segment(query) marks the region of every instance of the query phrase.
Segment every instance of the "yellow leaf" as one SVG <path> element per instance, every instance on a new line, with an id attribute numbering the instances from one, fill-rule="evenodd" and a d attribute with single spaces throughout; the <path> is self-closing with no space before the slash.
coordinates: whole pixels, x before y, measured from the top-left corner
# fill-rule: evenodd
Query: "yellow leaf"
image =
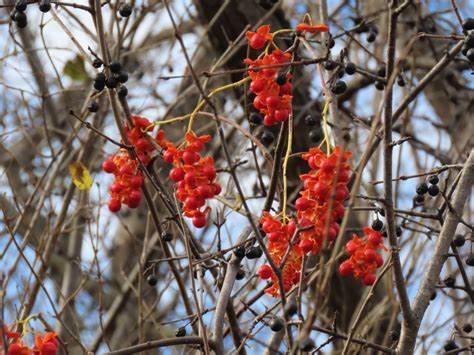
<path id="1" fill-rule="evenodd" d="M 90 174 L 88 170 L 80 161 L 74 161 L 69 164 L 69 170 L 74 184 L 78 189 L 83 190 L 90 189 L 92 185 L 92 180 Z"/>

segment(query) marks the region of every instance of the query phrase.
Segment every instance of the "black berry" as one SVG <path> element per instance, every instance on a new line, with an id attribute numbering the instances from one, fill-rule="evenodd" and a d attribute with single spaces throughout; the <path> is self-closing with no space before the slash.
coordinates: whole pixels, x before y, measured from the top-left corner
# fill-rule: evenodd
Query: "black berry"
<path id="1" fill-rule="evenodd" d="M 130 16 L 132 12 L 132 8 L 130 4 L 126 3 L 125 3 L 120 6 L 119 11 L 120 16 L 124 17 L 128 17 Z"/>
<path id="2" fill-rule="evenodd" d="M 402 76 L 398 76 L 397 78 L 397 82 L 398 86 L 403 87 L 404 87 L 406 83 L 405 82 L 404 78 Z"/>
<path id="3" fill-rule="evenodd" d="M 27 3 L 26 0 L 17 0 L 15 4 L 15 9 L 20 12 L 21 12 L 25 11 L 27 7 Z"/>
<path id="4" fill-rule="evenodd" d="M 446 287 L 453 287 L 455 284 L 455 278 L 450 276 L 446 277 L 443 281 L 443 283 L 444 283 Z"/>
<path id="5" fill-rule="evenodd" d="M 373 230 L 377 231 L 381 231 L 383 227 L 383 222 L 379 219 L 378 218 L 373 221 L 371 226 Z"/>
<path id="6" fill-rule="evenodd" d="M 474 30 L 474 18 L 468 18 L 464 20 L 462 24 L 463 30 L 467 31 Z"/>
<path id="7" fill-rule="evenodd" d="M 333 48 L 335 45 L 335 41 L 332 37 L 327 40 L 326 41 L 326 46 L 329 48 Z"/>
<path id="8" fill-rule="evenodd" d="M 105 86 L 105 84 L 106 78 L 104 73 L 98 73 L 94 81 L 94 88 L 99 91 L 103 90 Z"/>
<path id="9" fill-rule="evenodd" d="M 430 187 L 429 185 L 428 191 L 429 195 L 435 197 L 433 196 L 437 196 L 440 190 L 439 189 L 438 185 L 431 185 Z"/>
<path id="10" fill-rule="evenodd" d="M 270 131 L 266 130 L 262 133 L 261 138 L 262 143 L 266 146 L 269 146 L 274 140 L 274 134 Z"/>
<path id="11" fill-rule="evenodd" d="M 147 283 L 151 286 L 156 286 L 156 285 L 158 281 L 157 277 L 154 275 L 152 274 L 147 277 Z"/>
<path id="12" fill-rule="evenodd" d="M 50 11 L 51 9 L 51 4 L 50 0 L 41 0 L 39 4 L 39 10 L 44 13 L 46 13 Z"/>
<path id="13" fill-rule="evenodd" d="M 305 119 L 305 124 L 309 126 L 313 126 L 317 125 L 318 121 L 318 119 L 313 115 L 306 115 L 304 121 Z"/>
<path id="14" fill-rule="evenodd" d="M 161 235 L 162 240 L 166 242 L 169 242 L 173 240 L 173 234 L 169 232 L 165 231 L 163 231 Z"/>
<path id="15" fill-rule="evenodd" d="M 417 194 L 414 198 L 414 202 L 417 204 L 422 205 L 424 202 L 424 196 L 422 195 Z"/>
<path id="16" fill-rule="evenodd" d="M 367 42 L 371 43 L 375 41 L 377 36 L 377 32 L 375 32 L 375 31 L 371 29 L 367 34 L 366 41 L 367 39 Z"/>
<path id="17" fill-rule="evenodd" d="M 428 192 L 428 186 L 425 182 L 421 182 L 423 183 L 418 184 L 416 188 L 416 192 L 418 195 L 422 195 Z"/>
<path id="18" fill-rule="evenodd" d="M 277 332 L 283 329 L 284 325 L 284 323 L 282 319 L 280 318 L 274 318 L 270 323 L 270 328 L 272 331 Z"/>
<path id="19" fill-rule="evenodd" d="M 103 64 L 102 60 L 98 59 L 100 58 L 95 58 L 97 59 L 94 59 L 93 64 L 94 68 L 98 68 L 97 69 L 101 67 Z"/>
<path id="20" fill-rule="evenodd" d="M 380 77 L 385 77 L 386 73 L 386 67 L 384 66 L 380 66 L 377 70 L 377 75 Z"/>
<path id="21" fill-rule="evenodd" d="M 286 82 L 286 74 L 284 73 L 280 73 L 277 75 L 276 82 L 279 86 L 280 84 L 280 86 L 285 84 Z"/>
<path id="22" fill-rule="evenodd" d="M 178 337 L 182 337 L 186 335 L 186 328 L 184 327 L 180 327 L 179 329 L 178 327 L 175 333 L 175 336 Z"/>
<path id="23" fill-rule="evenodd" d="M 242 280 L 245 276 L 245 271 L 243 269 L 239 269 L 236 275 L 236 279 L 238 280 Z"/>
<path id="24" fill-rule="evenodd" d="M 105 83 L 108 88 L 116 88 L 118 84 L 118 81 L 116 77 L 112 76 L 111 75 L 108 79 L 107 77 L 106 83 Z"/>
<path id="25" fill-rule="evenodd" d="M 121 69 L 121 65 L 120 62 L 116 61 L 114 61 L 110 63 L 109 67 L 112 73 L 119 73 Z"/>
<path id="26" fill-rule="evenodd" d="M 333 61 L 329 60 L 327 60 L 323 65 L 326 70 L 333 70 L 337 67 L 337 63 Z"/>
<path id="27" fill-rule="evenodd" d="M 399 237 L 401 236 L 403 231 L 402 230 L 401 226 L 397 226 L 396 229 L 396 236 Z"/>
<path id="28" fill-rule="evenodd" d="M 289 301 L 285 306 L 284 311 L 286 315 L 291 317 L 292 316 L 296 314 L 298 309 L 297 310 L 297 306 L 296 302 L 292 301 Z"/>
<path id="29" fill-rule="evenodd" d="M 473 265 L 474 267 L 474 254 L 469 255 L 466 259 L 466 263 L 467 265 L 472 267 Z"/>
<path id="30" fill-rule="evenodd" d="M 434 300 L 435 299 L 437 295 L 436 291 L 435 291 L 431 294 L 430 299 L 430 300 Z"/>
<path id="31" fill-rule="evenodd" d="M 349 75 L 353 75 L 356 71 L 356 67 L 354 63 L 350 62 L 347 62 L 345 66 L 345 72 Z"/>
<path id="32" fill-rule="evenodd" d="M 472 48 L 468 50 L 466 54 L 467 59 L 471 62 L 474 62 L 474 48 Z"/>
<path id="33" fill-rule="evenodd" d="M 262 115 L 256 112 L 251 112 L 249 116 L 249 122 L 254 125 L 259 125 L 263 122 L 263 118 Z"/>
<path id="34" fill-rule="evenodd" d="M 376 89 L 380 91 L 383 91 L 385 86 L 385 84 L 381 81 L 376 81 L 375 86 Z"/>
<path id="35" fill-rule="evenodd" d="M 299 342 L 299 346 L 300 350 L 307 352 L 309 352 L 314 349 L 315 345 L 314 341 L 311 338 L 307 337 L 306 337 Z"/>
<path id="36" fill-rule="evenodd" d="M 457 349 L 458 347 L 454 340 L 449 340 L 451 341 L 446 342 L 444 346 L 444 350 L 447 351 L 449 351 Z"/>
<path id="37" fill-rule="evenodd" d="M 391 331 L 390 334 L 391 340 L 395 342 L 396 341 L 399 339 L 400 333 L 398 331 L 394 330 L 395 331 Z"/>
<path id="38" fill-rule="evenodd" d="M 470 333 L 472 330 L 473 329 L 471 324 L 469 323 L 465 323 L 467 324 L 464 324 L 462 328 L 463 330 L 463 332 L 468 333 Z"/>
<path id="39" fill-rule="evenodd" d="M 122 83 L 123 83 L 127 82 L 129 77 L 127 72 L 123 71 L 121 71 L 117 76 L 118 81 Z"/>
<path id="40" fill-rule="evenodd" d="M 93 101 L 89 104 L 88 109 L 88 111 L 93 113 L 98 111 L 99 109 L 99 103 L 98 105 L 97 101 Z"/>
<path id="41" fill-rule="evenodd" d="M 119 88 L 118 93 L 118 97 L 123 99 L 124 98 L 128 95 L 128 90 L 126 86 L 123 85 Z"/>
<path id="42" fill-rule="evenodd" d="M 332 92 L 337 95 L 340 95 L 344 93 L 347 89 L 347 85 L 343 80 L 339 80 L 335 82 L 332 88 Z"/>
<path id="43" fill-rule="evenodd" d="M 246 257 L 249 259 L 256 259 L 261 257 L 263 253 L 262 249 L 258 246 L 250 246 L 246 251 Z"/>
<path id="44" fill-rule="evenodd" d="M 25 28 L 27 25 L 27 17 L 25 13 L 23 12 L 15 12 L 13 19 L 16 23 L 19 28 Z"/>
<path id="45" fill-rule="evenodd" d="M 274 1 L 270 0 L 259 0 L 258 4 L 264 9 L 268 10 L 272 8 L 274 4 Z"/>
<path id="46" fill-rule="evenodd" d="M 453 241 L 453 244 L 457 247 L 462 247 L 465 243 L 465 237 L 462 235 L 456 235 Z"/>
<path id="47" fill-rule="evenodd" d="M 309 139 L 312 141 L 310 142 L 316 143 L 320 141 L 323 137 L 323 135 L 321 129 L 317 128 L 316 129 L 312 129 L 309 133 Z"/>
<path id="48" fill-rule="evenodd" d="M 439 179 L 437 175 L 433 175 L 429 177 L 428 180 L 429 183 L 434 185 L 438 184 L 439 180 Z"/>
<path id="49" fill-rule="evenodd" d="M 465 37 L 464 44 L 465 48 L 469 49 L 474 47 L 474 33 L 473 35 L 472 33 Z"/>
<path id="50" fill-rule="evenodd" d="M 245 247 L 241 246 L 240 246 L 234 250 L 234 255 L 240 259 L 244 258 L 246 251 L 245 252 Z"/>

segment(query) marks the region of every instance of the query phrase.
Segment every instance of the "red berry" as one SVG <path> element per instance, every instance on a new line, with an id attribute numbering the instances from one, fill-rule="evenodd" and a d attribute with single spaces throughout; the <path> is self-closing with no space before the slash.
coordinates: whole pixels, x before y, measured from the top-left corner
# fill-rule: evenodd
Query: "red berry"
<path id="1" fill-rule="evenodd" d="M 168 163 L 172 163 L 174 159 L 174 153 L 169 150 L 166 150 L 163 154 L 163 160 Z"/>
<path id="2" fill-rule="evenodd" d="M 113 183 L 110 187 L 110 191 L 113 193 L 120 193 L 122 191 L 123 187 L 124 186 L 119 183 Z"/>
<path id="3" fill-rule="evenodd" d="M 290 237 L 292 237 L 294 234 L 296 230 L 296 223 L 294 219 L 291 219 L 288 223 L 286 227 L 287 232 Z"/>
<path id="4" fill-rule="evenodd" d="M 116 169 L 116 165 L 111 159 L 107 159 L 102 163 L 102 167 L 105 172 L 109 173 L 113 173 Z"/>
<path id="5" fill-rule="evenodd" d="M 295 202 L 295 206 L 297 210 L 303 211 L 311 207 L 312 204 L 311 201 L 303 197 L 299 197 Z"/>
<path id="6" fill-rule="evenodd" d="M 196 193 L 197 195 L 205 199 L 210 198 L 214 196 L 214 188 L 209 185 L 202 185 L 198 187 L 197 186 Z"/>
<path id="7" fill-rule="evenodd" d="M 262 36 L 256 33 L 250 38 L 249 44 L 251 48 L 256 49 L 262 49 L 266 42 L 266 39 Z"/>
<path id="8" fill-rule="evenodd" d="M 320 201 L 325 200 L 326 197 L 329 191 L 329 190 L 328 186 L 321 182 L 317 182 L 314 187 L 313 190 L 313 192 L 316 198 Z"/>
<path id="9" fill-rule="evenodd" d="M 272 276 L 273 272 L 272 268 L 267 264 L 263 264 L 259 269 L 258 272 L 257 272 L 260 278 L 265 280 L 270 278 Z"/>
<path id="10" fill-rule="evenodd" d="M 172 169 L 169 174 L 170 179 L 176 182 L 183 180 L 185 176 L 185 173 L 183 169 L 179 167 L 176 167 Z"/>
<path id="11" fill-rule="evenodd" d="M 206 218 L 204 214 L 200 213 L 194 216 L 192 220 L 193 224 L 196 228 L 203 228 L 206 224 Z"/>
<path id="12" fill-rule="evenodd" d="M 140 188 L 143 184 L 144 180 L 143 176 L 139 175 L 135 175 L 137 176 L 133 176 L 130 181 L 130 185 L 134 188 Z"/>
<path id="13" fill-rule="evenodd" d="M 369 249 L 371 248 L 364 250 L 364 255 L 365 259 L 369 262 L 374 262 L 376 260 L 377 256 L 376 257 L 377 253 L 374 249 Z"/>
<path id="14" fill-rule="evenodd" d="M 377 254 L 376 252 L 375 261 L 377 265 L 377 267 L 381 267 L 383 264 L 384 263 L 382 255 L 381 256 L 378 252 Z"/>
<path id="15" fill-rule="evenodd" d="M 219 195 L 221 191 L 222 190 L 220 185 L 216 183 L 215 183 L 211 185 L 213 187 L 214 191 L 214 195 Z"/>
<path id="16" fill-rule="evenodd" d="M 196 185 L 196 178 L 194 173 L 190 172 L 185 174 L 184 179 L 185 182 L 188 186 L 193 187 Z"/>
<path id="17" fill-rule="evenodd" d="M 268 115 L 265 115 L 264 120 L 264 125 L 268 126 L 272 126 L 276 124 L 276 121 L 274 116 L 270 115 L 266 114 Z"/>
<path id="18" fill-rule="evenodd" d="M 342 276 L 347 276 L 353 273 L 353 268 L 349 260 L 345 260 L 339 267 L 339 271 Z"/>
<path id="19" fill-rule="evenodd" d="M 263 79 L 256 79 L 252 81 L 249 88 L 251 92 L 258 93 L 261 91 L 265 88 L 265 80 Z"/>
<path id="20" fill-rule="evenodd" d="M 265 108 L 265 102 L 263 101 L 264 99 L 262 95 L 257 95 L 254 100 L 253 103 L 254 107 L 259 110 Z"/>
<path id="21" fill-rule="evenodd" d="M 216 173 L 215 168 L 211 165 L 206 165 L 202 170 L 202 171 L 206 177 L 210 180 L 212 180 L 216 177 Z"/>
<path id="22" fill-rule="evenodd" d="M 287 120 L 289 115 L 289 111 L 284 109 L 282 110 L 276 110 L 274 114 L 276 120 L 279 121 L 283 121 Z"/>
<path id="23" fill-rule="evenodd" d="M 334 163 L 331 160 L 327 159 L 323 161 L 320 166 L 321 171 L 325 172 L 326 173 L 331 173 L 335 167 Z"/>
<path id="24" fill-rule="evenodd" d="M 199 154 L 191 150 L 187 150 L 183 153 L 182 157 L 185 164 L 187 164 L 191 165 L 199 161 L 200 157 Z"/>
<path id="25" fill-rule="evenodd" d="M 108 203 L 108 207 L 111 212 L 118 212 L 121 208 L 121 203 L 119 199 L 111 199 Z"/>
<path id="26" fill-rule="evenodd" d="M 368 243 L 373 246 L 377 246 L 381 244 L 384 241 L 380 232 L 373 232 L 369 234 L 368 239 Z"/>
<path id="27" fill-rule="evenodd" d="M 308 238 L 303 238 L 299 244 L 299 246 L 303 251 L 304 253 L 308 253 L 312 250 L 314 246 L 314 242 L 310 239 Z"/>
<path id="28" fill-rule="evenodd" d="M 267 234 L 267 237 L 270 242 L 276 242 L 280 241 L 283 236 L 284 236 L 283 233 L 279 232 L 272 232 Z"/>
<path id="29" fill-rule="evenodd" d="M 143 138 L 139 138 L 141 139 L 138 139 L 135 145 L 138 150 L 141 151 L 148 151 L 153 150 L 153 146 L 145 139 Z"/>
<path id="30" fill-rule="evenodd" d="M 345 247 L 347 252 L 351 255 L 355 253 L 358 247 L 358 244 L 353 240 L 351 240 L 347 242 Z"/>
<path id="31" fill-rule="evenodd" d="M 141 199 L 141 197 L 142 195 L 140 190 L 132 190 L 129 196 L 128 197 L 127 205 L 131 208 L 135 208 L 139 206 Z"/>
<path id="32" fill-rule="evenodd" d="M 372 274 L 365 274 L 362 281 L 364 285 L 369 286 L 374 284 L 376 280 L 376 276 Z"/>
<path id="33" fill-rule="evenodd" d="M 276 109 L 279 105 L 281 100 L 280 99 L 278 96 L 268 96 L 265 101 L 267 106 L 270 108 L 272 108 Z"/>
<path id="34" fill-rule="evenodd" d="M 339 201 L 343 201 L 347 199 L 349 197 L 349 193 L 348 189 L 345 185 L 341 185 L 336 188 L 335 197 L 335 199 Z"/>

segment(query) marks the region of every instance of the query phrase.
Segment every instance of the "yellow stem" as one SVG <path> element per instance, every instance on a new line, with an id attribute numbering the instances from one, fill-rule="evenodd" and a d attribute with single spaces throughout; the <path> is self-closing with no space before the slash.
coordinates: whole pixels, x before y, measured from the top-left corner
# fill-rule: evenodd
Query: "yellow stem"
<path id="1" fill-rule="evenodd" d="M 246 77 L 241 80 L 234 83 L 233 83 L 219 87 L 215 89 L 208 94 L 208 97 L 211 97 L 216 94 L 225 90 L 240 86 L 250 80 L 250 77 Z M 204 99 L 199 102 L 199 103 L 193 111 L 190 116 L 189 124 L 188 125 L 187 132 L 191 132 L 192 128 L 193 121 L 197 113 L 204 105 L 206 101 Z"/>
<path id="2" fill-rule="evenodd" d="M 288 126 L 288 136 L 287 147 L 283 163 L 283 209 L 282 207 L 283 213 L 283 220 L 285 223 L 286 217 L 287 195 L 287 167 L 292 146 L 292 133 L 293 129 L 292 124 L 292 113 L 289 117 Z"/>

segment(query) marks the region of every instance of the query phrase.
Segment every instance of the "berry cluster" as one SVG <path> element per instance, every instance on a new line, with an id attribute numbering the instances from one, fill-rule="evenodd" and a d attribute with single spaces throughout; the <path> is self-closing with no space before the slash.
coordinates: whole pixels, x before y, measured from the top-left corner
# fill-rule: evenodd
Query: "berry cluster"
<path id="1" fill-rule="evenodd" d="M 138 160 L 132 158 L 126 149 L 120 149 L 119 152 L 113 155 L 103 162 L 102 167 L 106 173 L 114 174 L 114 181 L 109 187 L 111 198 L 108 205 L 110 211 L 117 212 L 121 209 L 121 205 L 124 204 L 131 208 L 135 208 L 139 206 L 141 200 L 142 194 L 140 189 L 144 182 L 144 178 L 138 166 L 139 164 Z M 147 134 L 152 128 L 149 120 L 139 116 L 132 116 L 133 127 L 124 126 L 125 132 L 131 145 L 133 145 L 138 158 L 145 166 L 151 161 L 151 154 L 154 150 L 154 146 L 148 141 Z"/>
<path id="2" fill-rule="evenodd" d="M 462 54 L 468 59 L 472 66 L 473 64 L 474 66 L 474 18 L 466 18 L 462 25 L 464 31 L 468 32 L 466 36 L 464 41 L 464 45 L 462 50 Z"/>
<path id="3" fill-rule="evenodd" d="M 309 173 L 301 175 L 301 179 L 304 185 L 304 189 L 300 193 L 301 197 L 296 200 L 295 205 L 297 212 L 298 223 L 303 229 L 300 234 L 300 240 L 299 245 L 305 253 L 310 252 L 314 254 L 319 253 L 324 243 L 326 233 L 330 241 L 334 240 L 338 234 L 339 230 L 339 225 L 336 221 L 343 217 L 345 211 L 343 201 L 349 197 L 349 192 L 347 186 L 349 179 L 349 171 L 350 167 L 347 162 L 352 153 L 343 150 L 339 147 L 335 147 L 334 151 L 328 156 L 320 148 L 311 148 L 310 151 L 302 155 L 312 169 Z M 331 211 L 330 215 L 327 211 Z"/>
<path id="4" fill-rule="evenodd" d="M 15 3 L 15 9 L 11 14 L 11 18 L 16 24 L 20 28 L 25 28 L 28 23 L 26 12 L 27 7 L 28 3 L 27 0 L 17 0 Z M 39 0 L 39 10 L 44 13 L 50 12 L 51 8 L 51 0 Z"/>
<path id="5" fill-rule="evenodd" d="M 375 270 L 383 265 L 383 259 L 378 250 L 381 249 L 385 250 L 383 243 L 382 232 L 376 231 L 369 227 L 364 227 L 365 240 L 354 234 L 352 239 L 346 244 L 346 250 L 349 254 L 350 258 L 344 261 L 339 267 L 339 271 L 342 276 L 347 276 L 352 274 L 357 278 L 362 279 L 363 284 L 368 286 L 374 284 L 376 279 Z"/>
<path id="6" fill-rule="evenodd" d="M 176 183 L 176 198 L 183 203 L 183 211 L 185 216 L 191 218 L 194 226 L 198 228 L 203 228 L 206 224 L 206 216 L 211 207 L 206 207 L 202 209 L 206 204 L 206 200 L 218 195 L 221 191 L 221 187 L 216 181 L 216 172 L 214 164 L 214 159 L 210 156 L 202 157 L 199 152 L 203 150 L 204 144 L 212 138 L 208 135 L 198 136 L 192 132 L 187 132 L 185 136 L 185 142 L 182 147 L 178 147 L 166 139 L 163 131 L 160 130 L 157 135 L 157 143 L 164 149 L 163 156 L 164 161 L 174 165 L 169 174 L 169 178 Z"/>
<path id="7" fill-rule="evenodd" d="M 264 116 L 264 125 L 271 126 L 279 122 L 286 121 L 291 113 L 292 89 L 292 85 L 289 81 L 292 75 L 288 72 L 278 72 L 279 68 L 270 66 L 286 63 L 291 60 L 291 54 L 283 52 L 279 49 L 275 49 L 269 54 L 265 54 L 261 57 L 255 60 L 245 58 L 245 63 L 249 64 L 249 75 L 251 79 L 250 90 L 256 95 L 252 105 Z M 252 68 L 265 66 L 265 69 L 252 70 Z"/>
<path id="8" fill-rule="evenodd" d="M 4 339 L 10 342 L 8 345 L 8 350 L 7 354 L 12 355 L 54 355 L 58 353 L 59 344 L 56 333 L 52 332 L 47 332 L 44 336 L 40 334 L 36 335 L 33 348 L 31 348 L 21 340 L 21 333 L 10 331 L 4 323 L 2 329 L 0 329 L 0 347 L 2 350 L 5 346 L 3 343 Z M 3 350 L 0 353 L 3 354 Z"/>
<path id="9" fill-rule="evenodd" d="M 295 236 L 296 224 L 294 220 L 290 220 L 287 224 L 283 222 L 268 212 L 264 212 L 260 221 L 262 228 L 268 239 L 268 249 L 273 261 L 277 266 L 281 267 L 281 263 L 284 262 L 282 270 L 283 286 L 285 292 L 289 291 L 291 287 L 299 282 L 303 252 L 298 243 L 299 236 Z M 279 291 L 278 280 L 276 275 L 268 264 L 263 264 L 258 271 L 258 275 L 263 279 L 272 279 L 272 285 L 264 291 L 276 297 L 279 296 Z"/>

